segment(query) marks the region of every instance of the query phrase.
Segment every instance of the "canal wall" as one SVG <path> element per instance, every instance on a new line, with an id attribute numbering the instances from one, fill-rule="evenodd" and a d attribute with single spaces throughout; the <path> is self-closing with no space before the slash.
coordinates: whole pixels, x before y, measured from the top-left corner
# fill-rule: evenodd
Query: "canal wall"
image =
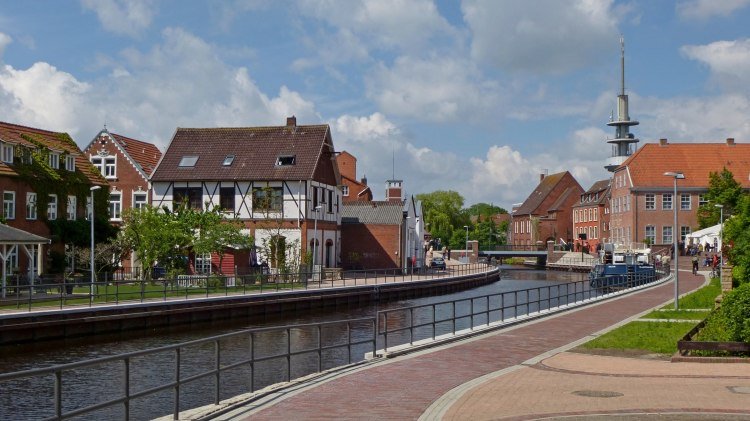
<path id="1" fill-rule="evenodd" d="M 499 281 L 500 270 L 496 268 L 490 271 L 447 278 L 416 281 L 293 291 L 247 295 L 194 298 L 183 300 L 135 303 L 0 315 L 0 346 L 94 335 L 161 328 L 172 326 L 247 318 L 327 307 L 393 300 L 454 292 Z"/>

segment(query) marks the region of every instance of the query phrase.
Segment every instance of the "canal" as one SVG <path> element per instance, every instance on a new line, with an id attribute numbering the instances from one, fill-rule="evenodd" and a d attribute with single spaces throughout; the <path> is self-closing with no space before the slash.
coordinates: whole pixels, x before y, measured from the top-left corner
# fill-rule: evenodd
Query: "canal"
<path id="1" fill-rule="evenodd" d="M 547 286 L 584 280 L 586 275 L 582 273 L 503 268 L 501 279 L 494 283 L 454 293 L 381 303 L 370 303 L 365 305 L 323 308 L 298 313 L 224 322 L 220 324 L 201 324 L 142 332 L 121 334 L 0 348 L 0 372 L 4 373 L 63 364 L 174 344 L 246 329 L 369 317 L 374 317 L 378 311 Z M 37 419 L 54 415 L 47 403 L 51 397 L 53 384 L 50 378 L 8 382 L 0 386 L 0 419 Z M 83 370 L 65 379 L 63 390 L 63 407 L 68 410 L 107 400 L 107 390 L 120 390 L 122 382 L 119 367 L 105 367 L 92 370 Z M 158 355 L 144 359 L 137 366 L 139 384 L 130 384 L 133 390 L 143 390 L 171 376 L 173 363 L 168 355 Z M 145 398 L 131 409 L 130 419 L 147 419 L 168 414 L 171 409 L 172 395 L 169 391 Z M 285 368 L 279 363 L 271 361 L 257 367 L 254 375 L 256 388 L 285 380 Z M 186 395 L 197 396 L 185 408 L 211 403 L 211 380 L 197 382 L 188 390 L 182 390 Z M 183 364 L 198 366 L 209 362 L 213 351 L 211 347 L 197 347 Z M 109 408 L 77 419 L 120 419 L 123 415 L 119 408 Z M 223 378 L 221 382 L 236 383 L 237 394 L 242 392 L 249 374 L 239 369 L 235 375 Z M 258 349 L 272 350 L 279 343 L 283 343 L 283 338 L 269 335 L 259 338 Z M 363 329 L 353 335 L 363 337 L 372 336 L 372 330 Z M 302 367 L 298 369 L 303 374 L 309 372 L 304 366 L 316 361 L 297 361 Z M 354 351 L 361 355 L 370 350 L 366 346 Z M 238 344 L 235 357 L 239 357 L 243 348 Z M 232 396 L 231 384 L 223 398 Z M 226 358 L 233 358 L 230 346 Z M 331 334 L 345 335 L 344 331 Z"/>

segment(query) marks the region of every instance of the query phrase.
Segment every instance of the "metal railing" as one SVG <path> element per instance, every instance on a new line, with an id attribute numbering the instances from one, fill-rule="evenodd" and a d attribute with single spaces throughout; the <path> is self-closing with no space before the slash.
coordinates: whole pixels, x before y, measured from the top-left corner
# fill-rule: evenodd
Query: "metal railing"
<path id="1" fill-rule="evenodd" d="M 376 350 L 376 319 L 372 317 L 337 321 L 246 330 L 178 344 L 79 362 L 0 375 L 0 384 L 6 392 L 9 382 L 18 382 L 27 388 L 34 380 L 43 382 L 45 377 L 53 383 L 51 399 L 46 401 L 35 391 L 32 413 L 14 414 L 19 418 L 64 420 L 98 412 L 96 418 L 149 418 L 170 413 L 177 419 L 180 411 L 211 403 L 219 404 L 222 396 L 232 397 L 244 393 L 250 393 L 277 382 L 272 380 L 258 386 L 256 371 L 260 364 L 281 360 L 271 370 L 278 373 L 280 367 L 287 381 L 331 368 L 364 360 L 365 354 Z M 93 404 L 74 405 L 62 398 L 70 396 L 71 388 L 86 395 L 86 403 L 102 395 L 107 399 Z M 171 370 L 161 364 L 158 371 L 138 367 L 150 358 L 171 361 Z M 86 370 L 107 375 L 90 376 L 95 385 L 88 385 L 88 390 L 81 390 Z M 263 335 L 270 335 L 277 346 L 270 351 L 267 346 L 255 345 Z M 212 384 L 193 390 L 189 396 L 184 396 L 190 387 L 201 380 L 211 380 Z M 202 348 L 208 356 L 200 368 L 195 366 L 196 355 Z M 239 382 L 227 382 L 223 379 L 239 373 L 242 378 Z M 306 356 L 317 359 L 317 364 L 304 363 Z M 171 391 L 171 402 L 160 395 Z M 210 396 L 210 402 L 201 402 L 206 396 Z M 302 370 L 294 364 L 303 364 Z M 109 410 L 107 415 L 98 411 Z M 341 356 L 344 349 L 347 356 Z M 24 396 L 28 389 L 21 392 Z M 119 410 L 119 414 L 110 413 Z"/>
<path id="2" fill-rule="evenodd" d="M 624 289 L 633 288 L 654 282 L 661 278 L 665 273 L 657 270 L 655 274 L 633 274 L 623 283 L 622 279 L 609 276 L 595 279 L 507 292 L 488 294 L 476 297 L 459 299 L 382 311 L 377 312 L 378 335 L 383 338 L 383 351 L 387 352 L 395 339 L 397 346 L 408 344 L 412 346 L 419 341 L 433 341 L 443 335 L 456 337 L 458 331 L 465 330 L 472 331 L 479 327 L 489 327 L 496 324 L 501 324 L 510 319 L 514 321 L 521 317 L 548 312 L 556 308 L 577 304 L 594 299 L 602 299 Z M 604 286 L 597 288 L 591 287 L 598 282 Z"/>
<path id="3" fill-rule="evenodd" d="M 38 281 L 32 285 L 15 283 L 6 287 L 6 297 L 0 301 L 0 309 L 24 309 L 28 311 L 75 306 L 117 305 L 122 303 L 187 300 L 193 298 L 244 295 L 308 290 L 442 279 L 496 271 L 495 267 L 480 263 L 449 266 L 445 269 L 420 268 L 341 271 L 333 268 L 326 268 L 318 272 L 258 273 L 246 275 L 191 275 L 159 280 L 114 280 L 107 277 L 92 284 L 84 280 L 52 282 L 43 283 Z"/>

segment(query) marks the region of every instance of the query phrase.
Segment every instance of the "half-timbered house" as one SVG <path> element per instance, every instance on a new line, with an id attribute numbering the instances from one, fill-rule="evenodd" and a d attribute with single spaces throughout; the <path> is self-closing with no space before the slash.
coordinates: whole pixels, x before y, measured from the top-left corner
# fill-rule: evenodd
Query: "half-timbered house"
<path id="1" fill-rule="evenodd" d="M 194 208 L 205 209 L 217 206 L 223 209 L 228 217 L 235 218 L 244 224 L 247 234 L 254 237 L 255 251 L 229 250 L 219 268 L 217 256 L 191 256 L 191 270 L 200 273 L 219 271 L 223 273 L 241 273 L 254 265 L 268 265 L 273 271 L 303 263 L 307 254 L 316 264 L 325 267 L 338 267 L 340 261 L 341 185 L 329 125 L 296 125 L 296 117 L 289 117 L 285 126 L 228 128 L 178 128 L 151 178 L 153 206 L 173 209 L 181 203 Z"/>

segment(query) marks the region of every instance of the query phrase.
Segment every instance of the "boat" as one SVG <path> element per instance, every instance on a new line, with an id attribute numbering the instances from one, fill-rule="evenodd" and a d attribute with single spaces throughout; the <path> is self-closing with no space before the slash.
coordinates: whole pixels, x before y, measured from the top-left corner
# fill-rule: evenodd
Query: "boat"
<path id="1" fill-rule="evenodd" d="M 656 280 L 656 270 L 651 258 L 651 249 L 642 245 L 628 245 L 605 243 L 600 251 L 598 261 L 592 268 L 589 278 L 591 288 L 609 290 L 628 288 L 648 283 Z"/>

